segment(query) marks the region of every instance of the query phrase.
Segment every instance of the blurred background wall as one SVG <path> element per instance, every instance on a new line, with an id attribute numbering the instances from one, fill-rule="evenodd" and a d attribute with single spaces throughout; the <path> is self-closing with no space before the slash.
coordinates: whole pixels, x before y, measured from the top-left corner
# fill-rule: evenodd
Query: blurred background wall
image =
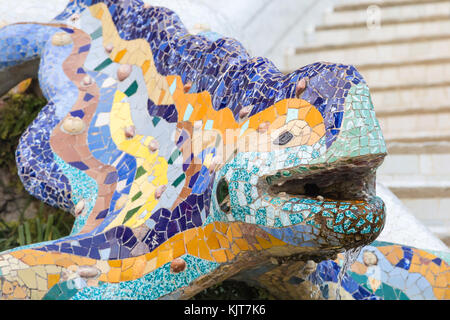
<path id="1" fill-rule="evenodd" d="M 281 71 L 289 72 L 304 65 L 318 61 L 340 62 L 355 65 L 368 82 L 377 114 L 388 146 L 389 155 L 378 172 L 378 181 L 389 188 L 417 218 L 421 221 L 436 235 L 450 244 L 450 0 L 386 0 L 382 1 L 358 0 L 145 0 L 151 4 L 168 6 L 177 12 L 190 30 L 209 29 L 240 40 L 253 56 L 265 56 L 274 61 Z M 66 6 L 67 0 L 21 0 L 20 6 L 9 0 L 0 0 L 0 24 L 21 21 L 47 22 Z"/>

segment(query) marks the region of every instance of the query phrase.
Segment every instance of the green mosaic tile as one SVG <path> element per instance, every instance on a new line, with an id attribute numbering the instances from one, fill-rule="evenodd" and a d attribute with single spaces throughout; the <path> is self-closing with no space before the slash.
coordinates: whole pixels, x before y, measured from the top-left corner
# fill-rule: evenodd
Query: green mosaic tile
<path id="1" fill-rule="evenodd" d="M 140 205 L 139 207 L 137 207 L 128 211 L 122 223 L 124 223 L 130 219 L 141 207 Z"/>
<path id="2" fill-rule="evenodd" d="M 99 65 L 93 70 L 98 71 L 100 71 L 104 69 L 109 66 L 109 65 L 113 63 L 113 61 L 109 58 L 106 59 Z"/>
<path id="3" fill-rule="evenodd" d="M 102 37 L 102 27 L 97 28 L 94 32 L 90 34 L 92 40 L 95 40 L 101 37 Z"/>
<path id="4" fill-rule="evenodd" d="M 138 85 L 137 81 L 134 81 L 127 89 L 124 93 L 129 97 L 136 93 L 138 89 Z"/>
<path id="5" fill-rule="evenodd" d="M 147 172 L 141 165 L 140 168 L 139 166 L 136 172 L 135 179 L 135 180 L 139 178 Z"/>

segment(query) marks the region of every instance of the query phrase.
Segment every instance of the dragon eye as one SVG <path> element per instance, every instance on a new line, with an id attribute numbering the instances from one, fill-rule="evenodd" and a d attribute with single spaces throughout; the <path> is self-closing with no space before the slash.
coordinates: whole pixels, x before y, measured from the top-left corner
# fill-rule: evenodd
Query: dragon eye
<path id="1" fill-rule="evenodd" d="M 227 212 L 229 212 L 230 208 L 229 199 L 229 190 L 227 181 L 223 178 L 221 178 L 217 185 L 216 196 L 217 201 L 222 211 Z"/>
<path id="2" fill-rule="evenodd" d="M 293 135 L 293 134 L 288 131 L 285 132 L 279 135 L 279 137 L 275 139 L 273 143 L 276 145 L 284 145 L 291 141 L 294 136 Z"/>

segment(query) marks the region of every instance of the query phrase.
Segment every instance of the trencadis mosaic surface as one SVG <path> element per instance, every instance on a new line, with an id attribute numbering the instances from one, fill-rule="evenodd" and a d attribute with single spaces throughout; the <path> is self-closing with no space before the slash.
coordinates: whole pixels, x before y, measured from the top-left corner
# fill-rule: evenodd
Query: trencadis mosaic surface
<path id="1" fill-rule="evenodd" d="M 58 240 L 14 249 L 0 255 L 0 297 L 6 299 L 186 299 L 205 288 L 236 274 L 245 273 L 248 279 L 267 287 L 278 277 L 289 288 L 291 297 L 298 298 L 295 287 L 306 281 L 321 285 L 322 297 L 328 298 L 324 283 L 334 281 L 338 263 L 328 259 L 347 249 L 372 243 L 384 227 L 385 205 L 375 194 L 375 172 L 387 152 L 365 80 L 353 66 L 331 63 L 313 63 L 285 76 L 266 58 L 251 57 L 238 41 L 209 32 L 191 35 L 175 13 L 165 8 L 146 5 L 138 0 L 74 0 L 49 24 L 15 24 L 0 28 L 0 71 L 4 75 L 26 62 L 39 62 L 39 82 L 48 102 L 21 138 L 16 155 L 20 177 L 26 189 L 40 200 L 74 214 L 76 219 L 71 235 Z M 368 281 L 367 270 L 360 266 L 342 284 L 353 299 L 394 298 L 448 298 L 448 288 L 442 286 L 442 276 L 448 281 L 448 262 L 413 248 L 392 249 L 402 262 L 389 258 L 390 251 L 383 246 L 373 249 L 387 257 L 383 268 L 403 269 L 403 279 L 421 279 L 419 293 L 413 294 L 387 278 L 369 288 L 360 281 Z M 309 260 L 325 260 L 308 279 L 294 278 L 285 279 L 284 267 Z M 427 261 L 433 276 L 428 275 L 428 269 L 413 269 L 416 260 Z"/>

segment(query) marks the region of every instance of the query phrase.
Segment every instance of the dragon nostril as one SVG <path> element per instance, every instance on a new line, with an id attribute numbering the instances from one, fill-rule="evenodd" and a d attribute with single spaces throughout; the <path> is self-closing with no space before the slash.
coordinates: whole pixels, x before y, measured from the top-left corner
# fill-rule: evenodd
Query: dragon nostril
<path id="1" fill-rule="evenodd" d="M 320 188 L 315 184 L 305 184 L 304 189 L 305 191 L 305 195 L 312 197 L 317 197 L 320 193 Z"/>
<path id="2" fill-rule="evenodd" d="M 275 139 L 273 143 L 276 145 L 285 145 L 291 141 L 294 136 L 293 135 L 293 134 L 288 131 L 282 133 L 279 137 Z"/>

